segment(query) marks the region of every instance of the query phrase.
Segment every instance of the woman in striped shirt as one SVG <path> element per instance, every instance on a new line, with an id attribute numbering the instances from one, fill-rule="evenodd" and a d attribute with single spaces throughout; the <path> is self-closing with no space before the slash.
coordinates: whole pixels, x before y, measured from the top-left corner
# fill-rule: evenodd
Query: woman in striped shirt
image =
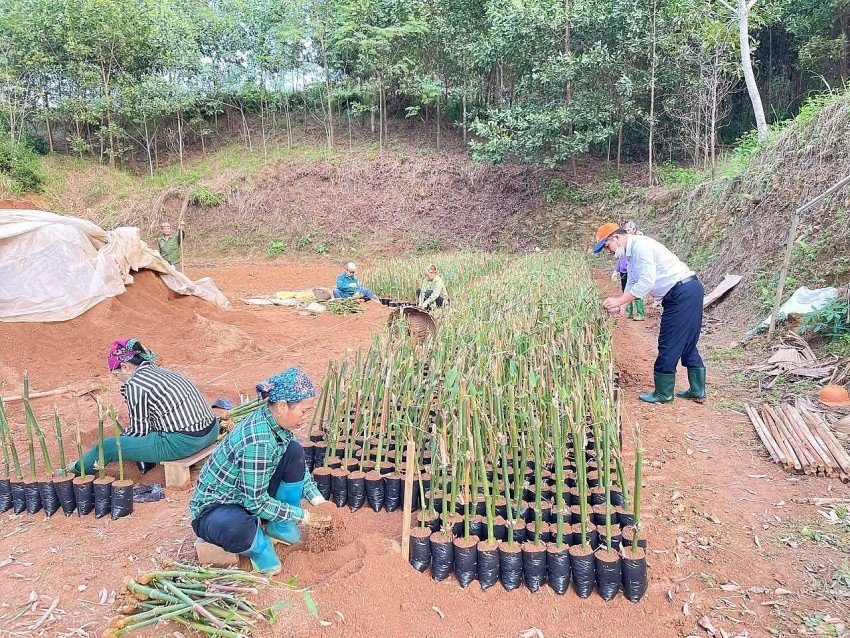
<path id="1" fill-rule="evenodd" d="M 127 405 L 130 423 L 124 429 L 120 440 L 124 459 L 136 461 L 142 474 L 153 468 L 156 463 L 188 457 L 213 443 L 219 434 L 219 422 L 199 389 L 183 375 L 152 363 L 156 356 L 136 339 L 121 339 L 112 344 L 107 359 L 109 368 L 122 382 L 120 392 Z M 109 437 L 104 440 L 105 460 L 107 464 L 118 460 L 116 438 Z M 98 449 L 95 445 L 82 457 L 87 471 L 91 469 L 98 457 Z M 72 471 L 80 473 L 76 463 L 71 466 Z"/>

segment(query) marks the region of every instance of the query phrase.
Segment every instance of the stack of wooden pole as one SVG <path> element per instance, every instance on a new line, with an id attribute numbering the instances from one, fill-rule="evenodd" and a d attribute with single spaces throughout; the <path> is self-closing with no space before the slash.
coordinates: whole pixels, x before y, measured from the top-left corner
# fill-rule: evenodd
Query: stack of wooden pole
<path id="1" fill-rule="evenodd" d="M 748 415 L 757 433 L 774 462 L 782 464 L 786 471 L 790 472 L 839 478 L 844 482 L 850 482 L 850 457 L 833 435 L 827 423 L 821 414 L 804 408 L 785 404 L 773 407 L 765 404 L 759 414 L 753 407 L 745 406 Z"/>

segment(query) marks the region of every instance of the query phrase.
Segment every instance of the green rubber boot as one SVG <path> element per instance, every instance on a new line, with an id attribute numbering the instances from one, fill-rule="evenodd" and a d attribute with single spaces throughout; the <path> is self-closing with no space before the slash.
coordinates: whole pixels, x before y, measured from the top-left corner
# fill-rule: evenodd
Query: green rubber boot
<path id="1" fill-rule="evenodd" d="M 640 400 L 650 403 L 668 403 L 672 402 L 674 398 L 675 378 L 675 374 L 657 373 L 656 371 L 654 378 L 655 387 L 654 392 L 639 395 Z"/>
<path id="2" fill-rule="evenodd" d="M 685 391 L 677 392 L 676 396 L 683 399 L 689 399 L 701 403 L 705 401 L 705 396 L 706 368 L 701 368 L 689 367 L 687 369 L 689 384 L 689 389 Z"/>
<path id="3" fill-rule="evenodd" d="M 633 303 L 629 303 L 626 307 L 625 314 L 626 318 L 631 319 L 633 316 Z"/>
<path id="4" fill-rule="evenodd" d="M 635 303 L 636 311 L 634 318 L 637 321 L 643 321 L 645 318 L 645 311 L 644 302 L 642 299 L 638 299 L 633 303 Z"/>

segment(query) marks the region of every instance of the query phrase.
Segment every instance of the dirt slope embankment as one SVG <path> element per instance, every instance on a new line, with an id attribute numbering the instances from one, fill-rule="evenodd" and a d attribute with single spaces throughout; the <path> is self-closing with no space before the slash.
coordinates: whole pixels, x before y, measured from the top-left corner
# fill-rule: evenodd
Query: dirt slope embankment
<path id="1" fill-rule="evenodd" d="M 787 126 L 750 159 L 745 169 L 735 177 L 708 181 L 680 199 L 651 224 L 651 230 L 663 237 L 682 255 L 694 263 L 708 263 L 703 270 L 704 280 L 713 286 L 728 272 L 744 276 L 743 282 L 714 312 L 718 317 L 732 321 L 740 327 L 748 327 L 761 320 L 775 293 L 794 209 L 820 194 L 850 172 L 850 94 L 819 109 L 814 109 Z M 842 285 L 847 283 L 850 264 L 847 247 L 850 236 L 850 188 L 845 188 L 802 214 L 786 289 L 786 298 L 798 286 Z"/>

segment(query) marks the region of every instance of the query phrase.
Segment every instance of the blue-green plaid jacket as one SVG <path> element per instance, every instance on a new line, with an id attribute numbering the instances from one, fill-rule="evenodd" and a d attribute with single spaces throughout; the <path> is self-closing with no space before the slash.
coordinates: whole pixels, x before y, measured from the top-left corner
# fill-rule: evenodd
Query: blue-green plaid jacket
<path id="1" fill-rule="evenodd" d="M 213 453 L 202 468 L 195 491 L 189 504 L 191 520 L 195 519 L 208 507 L 219 504 L 237 504 L 263 520 L 272 521 L 288 520 L 298 523 L 303 521 L 305 513 L 303 508 L 286 504 L 275 499 L 269 493 L 269 484 L 272 476 L 293 437 L 292 433 L 280 427 L 266 405 L 252 413 L 220 442 Z M 305 465 L 304 498 L 311 501 L 321 495 Z"/>

